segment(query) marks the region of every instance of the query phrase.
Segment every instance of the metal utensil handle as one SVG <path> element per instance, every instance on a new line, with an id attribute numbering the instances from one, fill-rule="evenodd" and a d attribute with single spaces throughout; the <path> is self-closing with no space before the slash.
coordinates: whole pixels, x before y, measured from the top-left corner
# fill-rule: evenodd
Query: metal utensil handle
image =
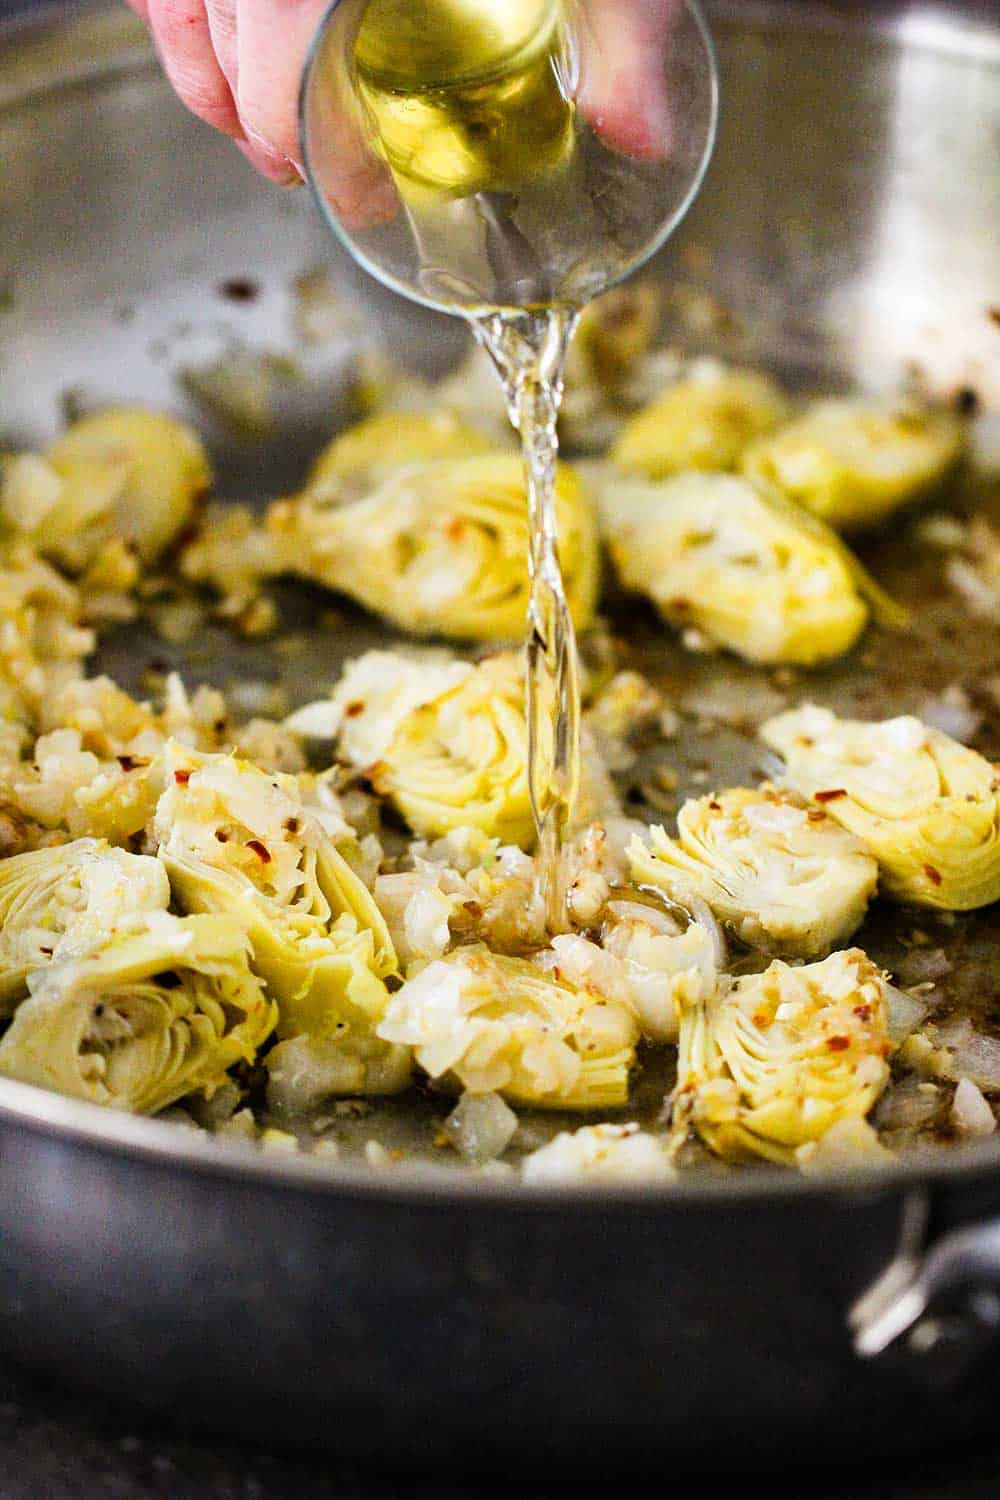
<path id="1" fill-rule="evenodd" d="M 928 1249 L 923 1248 L 929 1212 L 928 1196 L 923 1192 L 912 1194 L 905 1205 L 899 1252 L 884 1274 L 852 1308 L 849 1318 L 856 1354 L 870 1360 L 893 1350 L 921 1357 L 937 1349 L 945 1338 L 953 1348 L 965 1346 L 970 1356 L 982 1348 L 984 1340 L 1000 1330 L 1000 1217 L 947 1234 Z"/>

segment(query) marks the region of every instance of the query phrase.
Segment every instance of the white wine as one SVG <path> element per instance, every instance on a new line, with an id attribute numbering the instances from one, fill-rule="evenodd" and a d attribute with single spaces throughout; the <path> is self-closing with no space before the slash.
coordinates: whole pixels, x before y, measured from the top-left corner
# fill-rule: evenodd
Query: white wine
<path id="1" fill-rule="evenodd" d="M 542 890 L 551 929 L 561 931 L 565 924 L 565 892 L 560 886 L 558 857 L 564 833 L 571 820 L 579 786 L 581 705 L 576 637 L 559 563 L 555 487 L 558 450 L 557 424 L 566 356 L 579 316 L 575 309 L 555 307 L 516 314 L 498 312 L 473 321 L 475 335 L 491 356 L 500 376 L 511 418 L 522 439 L 529 507 L 529 564 L 531 581 L 526 658 L 526 701 L 528 732 L 528 785 L 538 837 Z"/>
<path id="2" fill-rule="evenodd" d="M 420 256 L 422 280 L 447 301 L 449 287 L 500 374 L 512 423 L 521 435 L 529 506 L 531 588 L 526 668 L 530 795 L 538 834 L 542 886 L 551 924 L 558 929 L 565 919 L 557 875 L 560 841 L 572 815 L 580 774 L 580 696 L 576 640 L 559 565 L 555 507 L 556 429 L 565 357 L 578 316 L 571 304 L 545 305 L 551 292 L 545 246 L 531 228 L 572 192 L 578 122 L 573 96 L 573 48 L 563 0 L 368 0 L 353 48 L 354 84 L 368 137 L 393 175 Z"/>
<path id="3" fill-rule="evenodd" d="M 369 134 L 407 199 L 422 187 L 451 198 L 484 192 L 516 192 L 560 165 L 573 149 L 574 106 L 569 93 L 566 39 L 561 0 L 369 0 L 353 53 L 357 94 L 366 113 Z"/>

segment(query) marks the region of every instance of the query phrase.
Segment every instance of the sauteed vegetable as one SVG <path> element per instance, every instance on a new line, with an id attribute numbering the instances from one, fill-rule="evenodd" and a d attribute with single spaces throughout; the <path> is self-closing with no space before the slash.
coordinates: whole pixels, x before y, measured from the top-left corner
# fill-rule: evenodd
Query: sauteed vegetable
<path id="1" fill-rule="evenodd" d="M 569 371 L 565 438 L 582 452 L 560 474 L 563 567 L 584 643 L 586 763 L 574 827 L 560 858 L 556 909 L 539 896 L 527 778 L 521 634 L 527 589 L 526 502 L 519 467 L 475 361 L 435 388 L 380 365 L 363 373 L 366 414 L 320 453 L 301 490 L 266 510 L 207 506 L 211 468 L 198 436 L 173 417 L 127 408 L 84 416 L 47 452 L 0 459 L 0 1074 L 271 1147 L 366 1154 L 374 1164 L 394 1164 L 395 1120 L 422 1120 L 428 1155 L 536 1182 L 633 1176 L 651 1180 L 763 1160 L 800 1170 L 993 1131 L 1000 1067 L 987 998 L 944 982 L 976 953 L 976 923 L 995 923 L 1000 891 L 1000 664 L 900 715 L 875 696 L 847 713 L 841 684 L 878 651 L 913 656 L 930 572 L 955 617 L 1000 644 L 1000 613 L 982 608 L 1000 557 L 986 479 L 976 478 L 967 420 L 917 397 L 799 400 L 765 374 L 699 362 L 664 376 L 648 287 L 590 311 Z M 98 641 L 145 616 L 175 648 L 214 615 L 276 655 L 298 651 L 296 627 L 282 625 L 288 575 L 363 607 L 401 632 L 335 670 L 293 712 L 249 717 L 243 694 L 160 675 L 143 697 L 86 668 Z M 739 782 L 689 758 L 688 728 L 753 743 L 754 773 Z M 865 542 L 868 571 L 838 532 L 887 524 L 886 541 Z"/>

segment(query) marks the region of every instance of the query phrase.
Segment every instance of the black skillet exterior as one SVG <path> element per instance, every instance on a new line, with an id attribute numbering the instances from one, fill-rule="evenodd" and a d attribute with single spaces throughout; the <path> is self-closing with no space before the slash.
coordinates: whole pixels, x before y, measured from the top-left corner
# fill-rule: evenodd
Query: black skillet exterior
<path id="1" fill-rule="evenodd" d="M 847 1307 L 893 1257 L 903 1201 L 897 1188 L 803 1190 L 735 1199 L 530 1202 L 433 1193 L 401 1196 L 368 1187 L 324 1189 L 180 1163 L 62 1138 L 0 1115 L 0 1342 L 6 1354 L 69 1380 L 192 1422 L 386 1461 L 494 1470 L 542 1459 L 590 1469 L 660 1461 L 715 1469 L 771 1464 L 799 1455 L 832 1463 L 960 1437 L 996 1422 L 996 1364 L 946 1393 L 897 1365 L 862 1365 L 850 1349 Z M 968 1173 L 937 1199 L 939 1225 L 1000 1210 L 1000 1181 L 989 1167 Z"/>

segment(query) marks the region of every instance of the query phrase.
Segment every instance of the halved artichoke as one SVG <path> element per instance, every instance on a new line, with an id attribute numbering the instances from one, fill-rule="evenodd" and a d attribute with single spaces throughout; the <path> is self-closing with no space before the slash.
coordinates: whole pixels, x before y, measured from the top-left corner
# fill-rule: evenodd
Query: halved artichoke
<path id="1" fill-rule="evenodd" d="M 383 756 L 400 724 L 413 709 L 432 701 L 467 678 L 474 671 L 473 664 L 453 658 L 449 653 L 431 648 L 414 648 L 412 652 L 372 650 L 348 662 L 330 697 L 305 706 L 286 720 L 287 729 L 306 738 L 337 741 L 338 754 L 355 767 L 366 768 Z"/>
<path id="2" fill-rule="evenodd" d="M 519 655 L 503 654 L 482 663 L 454 687 L 408 713 L 398 725 L 383 756 L 371 773 L 376 790 L 391 798 L 415 832 L 437 837 L 460 827 L 474 827 L 509 844 L 532 845 L 535 833 L 527 782 L 527 729 L 524 706 L 524 668 Z"/>
<path id="3" fill-rule="evenodd" d="M 99 945 L 104 935 L 138 914 L 167 910 L 170 899 L 169 883 L 161 865 L 155 859 L 130 854 L 98 840 L 83 839 L 60 846 L 25 853 L 0 861 L 0 1017 L 10 1015 L 27 992 L 28 976 L 68 956 Z"/>
<path id="4" fill-rule="evenodd" d="M 728 369 L 705 361 L 629 421 L 611 452 L 612 460 L 619 468 L 657 480 L 687 469 L 726 470 L 735 467 L 749 442 L 777 428 L 788 417 L 789 403 L 774 382 L 758 372 Z"/>
<path id="5" fill-rule="evenodd" d="M 956 414 L 939 409 L 932 410 L 909 401 L 890 402 L 835 397 L 816 403 L 801 418 L 750 447 L 743 457 L 744 473 L 777 485 L 794 500 L 831 525 L 846 528 L 870 526 L 920 496 L 940 481 L 962 455 L 965 426 Z"/>
<path id="6" fill-rule="evenodd" d="M 879 865 L 881 891 L 896 900 L 949 910 L 972 910 L 1000 899 L 1000 773 L 983 756 L 910 716 L 874 723 L 839 719 L 828 709 L 807 705 L 772 719 L 760 730 L 764 741 L 784 758 L 786 781 L 860 839 Z"/>
<path id="7" fill-rule="evenodd" d="M 184 424 L 164 414 L 137 408 L 113 408 L 78 420 L 50 449 L 46 457 L 23 454 L 6 466 L 2 494 L 2 509 L 7 522 L 70 572 L 82 573 L 105 546 L 121 538 L 132 544 L 144 562 L 153 560 L 188 522 L 211 481 L 210 465 L 198 437 Z"/>
<path id="8" fill-rule="evenodd" d="M 0 1074 L 110 1107 L 152 1114 L 193 1092 L 210 1093 L 224 1082 L 228 1069 L 238 1062 L 251 1063 L 274 1026 L 277 1013 L 248 966 L 249 944 L 238 922 L 223 916 L 176 917 L 163 912 L 146 916 L 144 929 L 113 934 L 107 943 L 80 958 L 67 958 L 30 977 L 30 998 L 21 1003 L 0 1045 Z"/>
<path id="9" fill-rule="evenodd" d="M 493 446 L 482 434 L 445 409 L 427 413 L 398 411 L 373 415 L 339 435 L 323 450 L 314 464 L 303 492 L 318 504 L 338 505 L 357 498 L 379 487 L 401 469 L 442 460 L 458 461 L 491 451 Z"/>
<path id="10" fill-rule="evenodd" d="M 494 455 L 426 464 L 404 470 L 363 499 L 334 509 L 316 504 L 308 495 L 273 506 L 267 524 L 280 538 L 296 573 L 342 592 L 414 635 L 436 634 L 477 641 L 513 640 L 523 633 L 528 597 L 528 510 L 521 464 L 517 456 Z M 567 593 L 577 626 L 584 627 L 592 620 L 599 579 L 599 545 L 591 504 L 570 468 L 562 467 L 557 485 L 560 548 Z"/>
<path id="11" fill-rule="evenodd" d="M 154 831 L 174 895 L 187 910 L 235 915 L 251 943 L 253 968 L 266 982 L 279 1007 L 278 1033 L 285 1038 L 306 1034 L 340 1041 L 352 1056 L 359 1056 L 359 1038 L 372 1039 L 372 1026 L 384 1014 L 388 996 L 384 981 L 398 966 L 388 929 L 371 895 L 302 802 L 294 778 L 264 772 L 231 756 L 197 754 L 172 742 L 166 753 L 166 789 L 157 807 Z M 370 1048 L 373 1076 L 387 1062 L 387 1048 Z M 397 1075 L 403 1071 L 403 1059 L 395 1058 Z"/>
<path id="12" fill-rule="evenodd" d="M 876 891 L 879 869 L 861 841 L 794 794 L 766 786 L 758 790 L 736 788 L 684 803 L 678 818 L 678 838 L 670 838 L 661 826 L 649 829 L 649 845 L 636 835 L 628 849 L 633 879 L 638 885 L 651 884 L 681 904 L 692 895 L 701 898 L 744 944 L 769 952 L 805 958 L 824 956 L 856 932 Z"/>
<path id="13" fill-rule="evenodd" d="M 797 1149 L 820 1139 L 841 1120 L 866 1117 L 889 1080 L 886 978 L 859 949 L 836 952 L 821 962 L 797 968 L 776 960 L 764 973 L 744 977 L 727 993 L 718 990 L 703 1003 L 682 1010 L 677 1085 L 672 1099 L 675 1140 L 679 1142 L 692 1126 L 712 1150 L 729 1161 L 759 1157 L 776 1163 L 793 1164 Z"/>
<path id="14" fill-rule="evenodd" d="M 601 520 L 618 573 L 626 586 L 648 595 L 668 621 L 682 628 L 693 627 L 714 644 L 724 646 L 755 662 L 812 665 L 838 656 L 854 645 L 866 622 L 869 613 L 858 589 L 858 569 L 837 538 L 826 534 L 812 518 L 797 516 L 790 505 L 734 475 L 686 472 L 659 484 L 606 472 L 600 489 Z"/>
<path id="15" fill-rule="evenodd" d="M 391 998 L 385 1018 L 377 1027 L 377 1035 L 388 1041 L 413 1047 L 417 1062 L 432 1078 L 473 1093 L 499 1092 L 510 1102 L 555 1109 L 584 1110 L 616 1107 L 627 1102 L 629 1077 L 639 1033 L 636 1019 L 627 1007 L 587 991 L 575 989 L 527 961 L 493 954 L 483 947 L 469 947 L 430 963 Z"/>

